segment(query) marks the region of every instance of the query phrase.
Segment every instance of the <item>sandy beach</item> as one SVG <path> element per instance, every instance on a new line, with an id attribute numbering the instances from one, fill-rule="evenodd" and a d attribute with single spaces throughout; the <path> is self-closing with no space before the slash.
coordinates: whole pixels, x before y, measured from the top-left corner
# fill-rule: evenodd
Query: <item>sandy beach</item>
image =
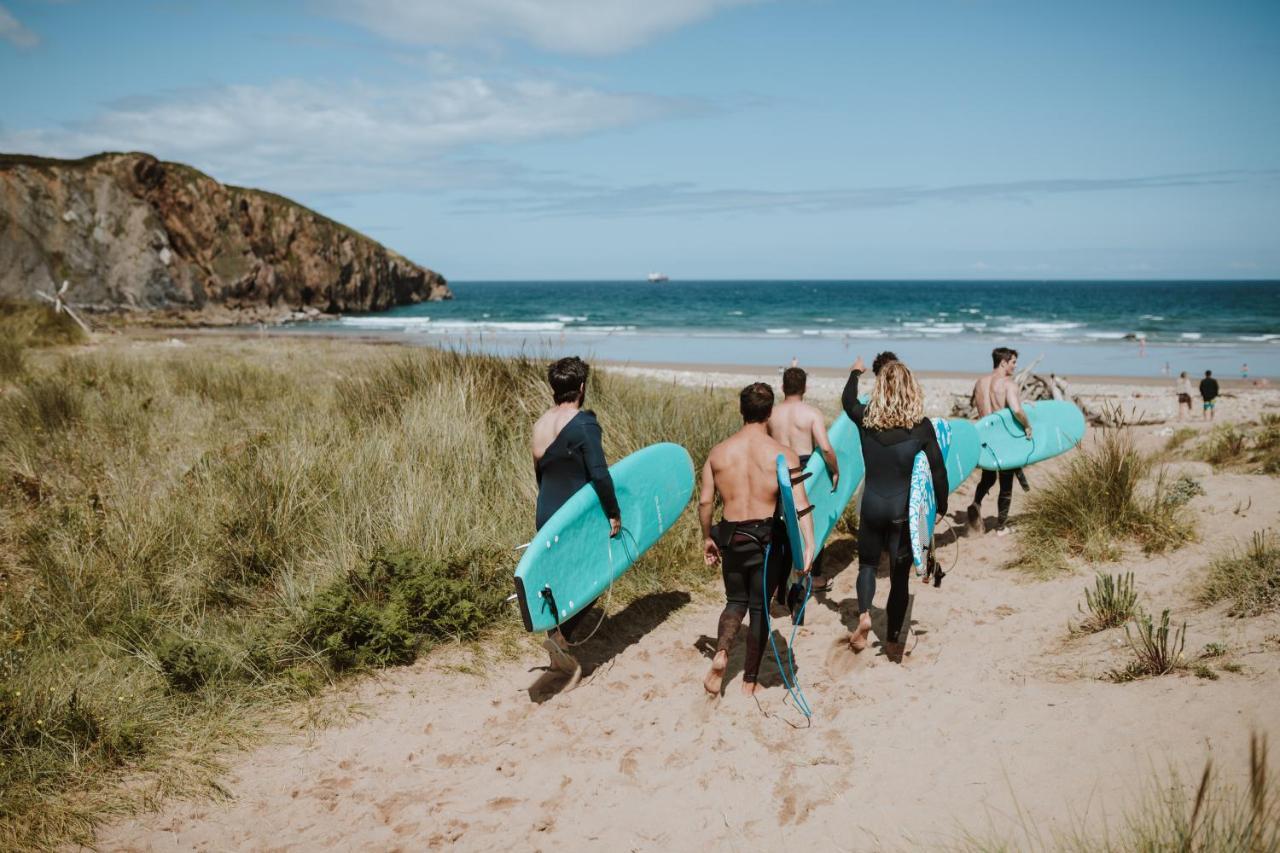
<path id="1" fill-rule="evenodd" d="M 280 731 L 261 747 L 230 757 L 222 798 L 175 802 L 104 828 L 97 841 L 102 850 L 527 849 L 733 850 L 809 846 L 825 850 L 924 849 L 999 836 L 1019 847 L 1051 845 L 1059 833 L 1117 825 L 1154 783 L 1171 783 L 1173 770 L 1189 792 L 1208 758 L 1225 780 L 1244 785 L 1250 732 L 1280 735 L 1280 613 L 1238 620 L 1194 603 L 1193 592 L 1211 558 L 1280 521 L 1280 479 L 1215 471 L 1204 463 L 1182 462 L 1177 469 L 1198 479 L 1206 492 L 1191 501 L 1201 541 L 1153 558 L 1134 550 L 1097 571 L 1134 571 L 1142 607 L 1187 621 L 1187 655 L 1220 643 L 1240 669 L 1210 681 L 1182 672 L 1123 685 L 1103 679 L 1130 656 L 1121 628 L 1081 637 L 1069 634 L 1093 568 L 1039 582 L 1006 568 L 1017 538 L 944 534 L 943 560 L 952 567 L 940 589 L 913 582 L 911 651 L 904 665 L 891 664 L 876 647 L 855 658 L 838 641 L 856 621 L 852 541 L 844 534 L 827 548 L 832 590 L 814 600 L 794 643 L 799 679 L 815 713 L 808 723 L 787 697 L 768 653 L 757 699 L 740 696 L 741 642 L 731 658 L 724 697 L 709 699 L 701 688 L 721 604 L 716 582 L 698 590 L 653 592 L 613 614 L 579 653 L 585 665 L 582 683 L 567 692 L 531 639 L 512 660 L 475 647 L 453 647 L 331 693 L 324 701 L 345 710 L 344 721 L 314 731 Z M 610 368 L 664 382 L 741 386 L 750 371 L 670 370 L 633 366 Z M 1241 390 L 1218 408 L 1222 420 L 1247 419 L 1280 404 L 1276 391 Z M 1150 385 L 1081 382 L 1080 393 L 1149 400 Z M 931 411 L 965 388 L 960 378 L 926 378 Z M 818 374 L 810 390 L 819 403 L 833 400 L 841 380 Z M 1143 448 L 1158 450 L 1167 427 L 1139 427 Z M 1028 469 L 1033 488 L 1050 477 L 1062 458 Z M 973 476 L 951 501 L 963 508 L 977 480 Z M 785 614 L 774 623 L 781 641 L 791 635 Z M 883 612 L 876 606 L 875 631 L 884 632 Z M 1024 496 L 1014 498 L 1015 526 Z"/>

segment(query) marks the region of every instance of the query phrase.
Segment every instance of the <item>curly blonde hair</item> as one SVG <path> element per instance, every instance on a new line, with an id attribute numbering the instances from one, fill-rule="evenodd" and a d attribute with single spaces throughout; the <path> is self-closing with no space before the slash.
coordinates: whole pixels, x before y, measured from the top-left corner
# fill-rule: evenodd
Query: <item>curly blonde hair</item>
<path id="1" fill-rule="evenodd" d="M 924 397 L 921 387 L 908 367 L 903 363 L 895 361 L 884 365 L 876 378 L 875 386 L 863 418 L 864 426 L 871 429 L 884 430 L 895 428 L 911 429 L 923 418 Z"/>

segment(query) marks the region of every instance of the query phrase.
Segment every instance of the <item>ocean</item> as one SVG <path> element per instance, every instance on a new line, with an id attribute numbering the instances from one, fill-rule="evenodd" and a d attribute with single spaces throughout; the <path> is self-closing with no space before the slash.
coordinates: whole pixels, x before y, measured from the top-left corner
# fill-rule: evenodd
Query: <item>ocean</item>
<path id="1" fill-rule="evenodd" d="M 310 325 L 315 331 L 360 333 L 488 352 L 525 352 L 548 357 L 571 353 L 617 361 L 775 366 L 797 358 L 804 365 L 845 367 L 855 355 L 891 348 L 919 370 L 974 372 L 989 366 L 989 350 L 1002 344 L 1019 349 L 1024 363 L 1040 355 L 1042 369 L 1059 373 L 1156 377 L 1185 370 L 1195 376 L 1210 368 L 1225 378 L 1239 378 L 1246 363 L 1250 377 L 1280 378 L 1280 282 L 1101 281 L 675 281 L 665 283 L 592 281 L 450 282 L 456 299 Z"/>

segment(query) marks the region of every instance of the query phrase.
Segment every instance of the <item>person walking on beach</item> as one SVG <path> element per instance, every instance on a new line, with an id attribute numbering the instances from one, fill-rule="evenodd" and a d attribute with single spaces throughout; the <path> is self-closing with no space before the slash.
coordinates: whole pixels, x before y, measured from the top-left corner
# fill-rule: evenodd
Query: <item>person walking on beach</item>
<path id="1" fill-rule="evenodd" d="M 806 466 L 816 447 L 823 457 L 831 477 L 833 492 L 838 485 L 839 479 L 838 461 L 829 441 L 823 413 L 813 406 L 804 402 L 808 374 L 799 366 L 791 366 L 783 373 L 782 382 L 784 400 L 774 407 L 768 422 L 768 433 L 777 441 L 798 453 L 798 466 Z M 814 557 L 811 574 L 813 591 L 826 590 L 826 580 L 821 573 L 822 551 Z"/>
<path id="2" fill-rule="evenodd" d="M 1183 412 L 1184 406 L 1187 415 L 1192 414 L 1192 387 L 1188 375 L 1186 371 L 1182 371 L 1177 382 L 1178 416 L 1179 421 L 1183 421 Z"/>
<path id="3" fill-rule="evenodd" d="M 1216 399 L 1219 395 L 1219 386 L 1217 380 L 1213 378 L 1211 370 L 1206 370 L 1204 377 L 1199 384 L 1199 389 L 1203 404 L 1203 418 L 1210 421 L 1214 420 L 1215 406 Z"/>
<path id="4" fill-rule="evenodd" d="M 1013 378 L 1017 365 L 1018 351 L 1000 346 L 992 351 L 993 371 L 976 382 L 972 396 L 972 402 L 981 418 L 1007 407 L 1022 427 L 1028 440 L 1032 439 L 1032 428 L 1021 404 L 1017 384 Z M 972 502 L 967 511 L 969 528 L 975 532 L 983 532 L 981 505 L 992 486 L 999 482 L 997 502 L 997 535 L 1002 536 L 1007 533 L 1006 525 L 1012 498 L 1012 483 L 1016 476 L 1021 481 L 1021 468 L 998 471 L 983 471 Z"/>
<path id="5" fill-rule="evenodd" d="M 754 695 L 767 635 L 766 607 L 777 586 L 786 580 L 790 562 L 787 555 L 769 548 L 775 529 L 779 491 L 776 457 L 783 455 L 789 468 L 798 467 L 798 454 L 769 435 L 768 425 L 775 397 L 769 384 L 755 383 L 740 391 L 740 408 L 743 424 L 739 431 L 713 448 L 701 472 L 699 517 L 704 543 L 704 558 L 707 566 L 721 565 L 727 603 L 718 621 L 716 651 L 703 684 L 709 694 L 720 695 L 730 651 L 745 616 L 750 615 L 742 689 L 744 695 Z M 813 528 L 811 514 L 800 518 L 800 530 L 806 541 L 803 563 L 806 573 L 813 560 Z M 793 486 L 797 511 L 809 506 L 802 482 Z M 722 502 L 722 520 L 713 527 L 712 520 L 717 494 Z"/>
<path id="6" fill-rule="evenodd" d="M 547 378 L 553 394 L 554 405 L 535 421 L 532 434 L 532 450 L 538 491 L 536 507 L 536 526 L 539 530 L 568 499 L 587 483 L 593 485 L 610 526 L 610 536 L 617 536 L 621 529 L 621 514 L 602 445 L 602 430 L 593 411 L 583 410 L 589 366 L 581 359 L 575 356 L 560 359 L 549 366 Z M 543 644 L 550 655 L 552 667 L 572 676 L 580 675 L 580 666 L 567 650 L 575 631 L 592 605 L 588 605 L 549 634 Z"/>
<path id="7" fill-rule="evenodd" d="M 907 513 L 912 469 L 916 455 L 923 450 L 930 465 L 939 518 L 946 514 L 948 490 L 946 469 L 932 421 L 924 417 L 924 397 L 921 387 L 907 366 L 896 359 L 882 363 L 870 401 L 865 405 L 859 401 L 858 384 L 865 365 L 861 357 L 855 361 L 841 398 L 844 411 L 861 430 L 865 480 L 857 540 L 859 568 L 856 587 L 859 613 L 858 627 L 847 638 L 855 654 L 866 649 L 872 625 L 870 613 L 881 554 L 888 549 L 890 561 L 890 591 L 887 604 L 887 632 L 883 645 L 887 657 L 899 663 L 904 655 L 903 625 L 909 601 L 909 582 L 912 557 L 908 536 Z"/>

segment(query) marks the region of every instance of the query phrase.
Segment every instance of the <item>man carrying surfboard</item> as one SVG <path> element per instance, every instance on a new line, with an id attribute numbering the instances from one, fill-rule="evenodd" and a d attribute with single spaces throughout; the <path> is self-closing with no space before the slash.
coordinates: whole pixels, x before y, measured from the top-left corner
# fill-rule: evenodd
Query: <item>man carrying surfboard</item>
<path id="1" fill-rule="evenodd" d="M 581 359 L 575 356 L 560 359 L 549 366 L 548 381 L 552 389 L 554 404 L 533 425 L 532 448 L 538 491 L 536 510 L 536 527 L 541 528 L 569 498 L 589 482 L 596 491 L 602 508 L 610 524 L 610 536 L 616 536 L 621 529 L 620 510 L 602 446 L 602 431 L 594 413 L 583 409 L 589 366 Z M 579 664 L 567 651 L 573 633 L 592 606 L 588 605 L 547 635 L 544 645 L 551 657 L 551 666 L 572 676 L 580 672 Z"/>
<path id="2" fill-rule="evenodd" d="M 971 401 L 982 418 L 1007 407 L 1024 430 L 1027 439 L 1032 439 L 1032 426 L 1022 407 L 1017 384 L 1013 378 L 1016 370 L 1018 354 L 1016 350 L 999 346 L 992 351 L 993 371 L 975 383 Z M 998 479 L 999 487 L 997 502 L 997 535 L 1002 536 L 1007 534 L 1006 524 L 1012 500 L 1012 486 L 1015 476 L 1021 478 L 1021 468 L 998 471 L 984 470 L 967 513 L 970 528 L 976 532 L 983 532 L 981 504 Z"/>
<path id="3" fill-rule="evenodd" d="M 829 440 L 823 413 L 815 407 L 804 402 L 808 374 L 801 368 L 794 365 L 783 372 L 782 381 L 784 400 L 774 407 L 768 422 L 769 436 L 798 453 L 800 468 L 807 464 L 816 447 L 823 457 L 830 475 L 833 493 L 838 488 L 839 476 L 838 460 Z M 811 574 L 813 591 L 826 590 L 826 580 L 821 571 L 822 551 L 814 557 Z"/>
<path id="4" fill-rule="evenodd" d="M 769 436 L 768 425 L 774 402 L 773 390 L 766 383 L 753 383 L 739 393 L 743 428 L 713 448 L 702 470 L 699 516 L 704 542 L 704 556 L 707 566 L 721 564 L 727 602 L 718 622 L 716 652 L 703 685 L 709 694 L 720 695 L 729 653 L 744 618 L 750 614 L 742 692 L 753 696 L 768 634 L 765 610 L 777 584 L 785 579 L 789 562 L 785 555 L 774 555 L 769 548 L 777 521 L 779 493 L 777 458 L 783 455 L 789 468 L 799 468 L 799 458 L 795 451 Z M 803 563 L 805 573 L 812 562 L 814 534 L 811 515 L 800 518 L 801 535 L 806 539 Z M 802 482 L 793 487 L 797 507 L 809 506 Z M 722 521 L 711 526 L 717 494 L 722 502 Z"/>

